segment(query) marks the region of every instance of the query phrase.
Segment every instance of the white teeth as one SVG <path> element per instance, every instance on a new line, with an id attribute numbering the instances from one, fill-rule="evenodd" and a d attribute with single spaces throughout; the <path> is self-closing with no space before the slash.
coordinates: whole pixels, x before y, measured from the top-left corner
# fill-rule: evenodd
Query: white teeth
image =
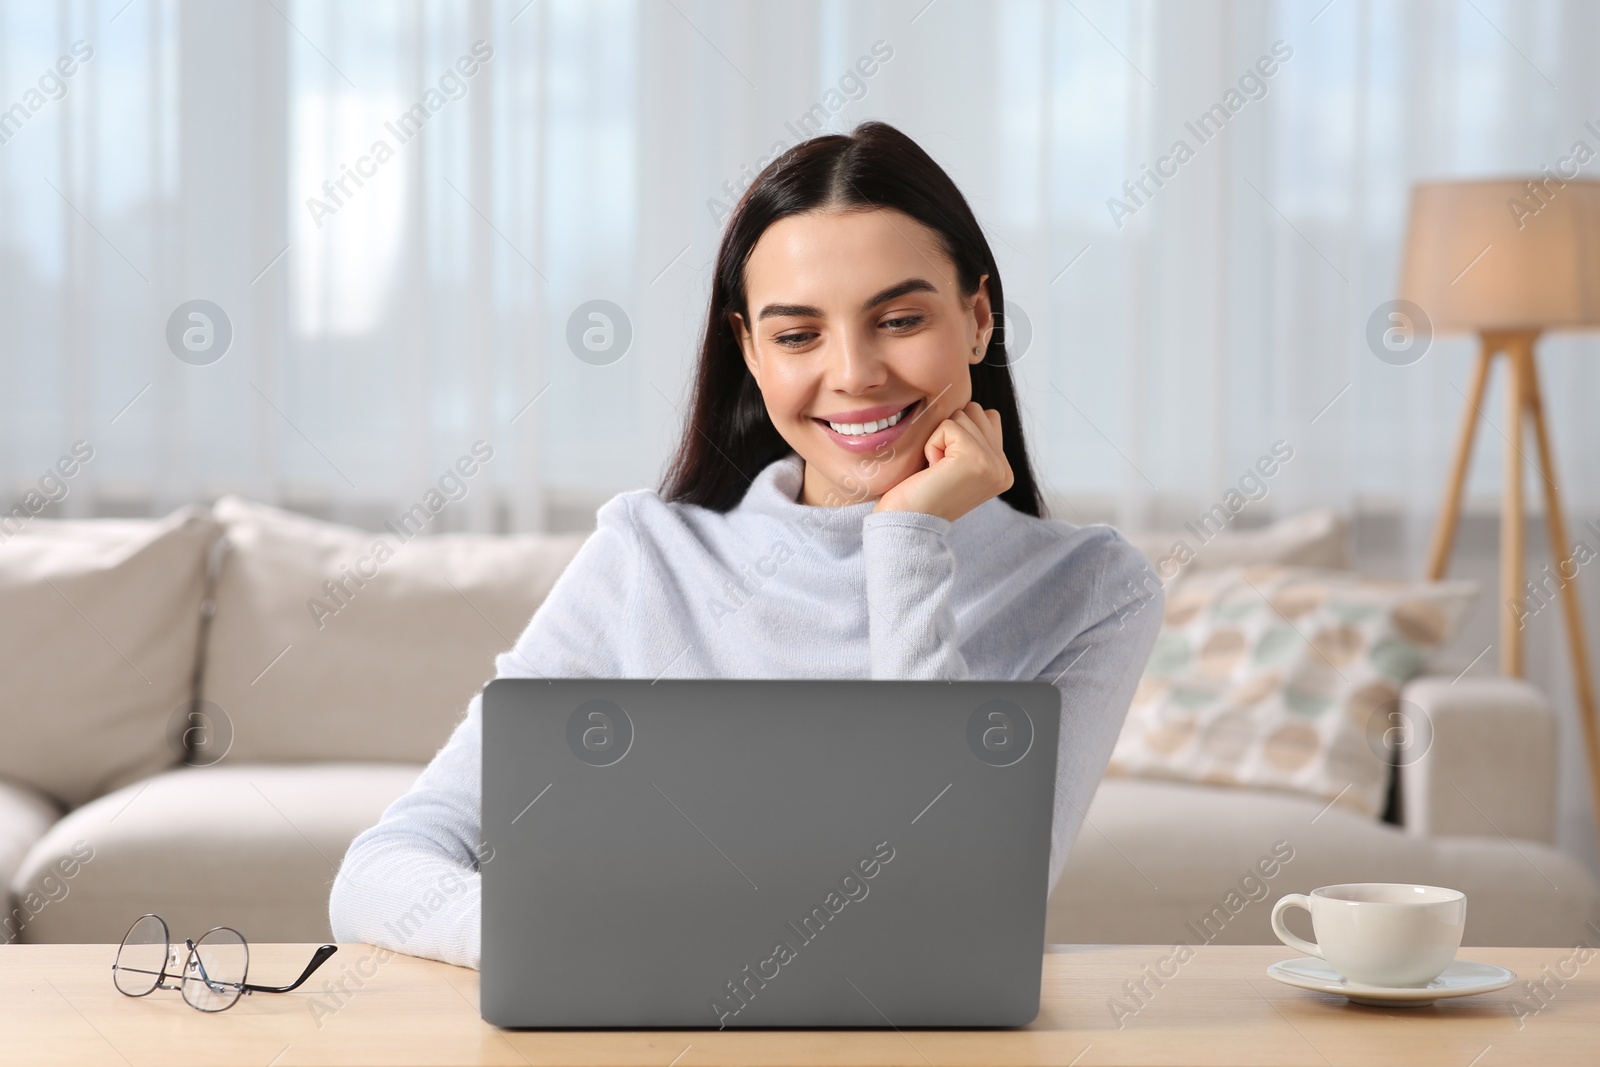
<path id="1" fill-rule="evenodd" d="M 883 419 L 864 424 L 844 424 L 833 422 L 828 422 L 829 426 L 840 434 L 850 436 L 859 436 L 877 432 L 897 424 L 903 415 L 903 411 Z"/>

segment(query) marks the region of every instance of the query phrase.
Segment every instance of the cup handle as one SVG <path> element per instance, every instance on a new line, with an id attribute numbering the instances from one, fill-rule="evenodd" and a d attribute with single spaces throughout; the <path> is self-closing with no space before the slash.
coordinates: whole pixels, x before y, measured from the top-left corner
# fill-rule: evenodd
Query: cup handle
<path id="1" fill-rule="evenodd" d="M 1273 931 L 1284 944 L 1319 958 L 1324 958 L 1318 946 L 1299 937 L 1288 930 L 1282 915 L 1288 908 L 1299 907 L 1310 911 L 1310 898 L 1302 894 L 1286 894 L 1275 903 L 1271 916 L 1271 923 Z"/>

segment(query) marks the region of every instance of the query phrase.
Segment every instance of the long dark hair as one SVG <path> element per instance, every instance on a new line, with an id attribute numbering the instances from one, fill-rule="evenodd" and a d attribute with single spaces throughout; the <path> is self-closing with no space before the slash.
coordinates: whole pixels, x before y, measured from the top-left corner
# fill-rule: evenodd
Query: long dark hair
<path id="1" fill-rule="evenodd" d="M 1004 308 L 1003 289 L 993 254 L 965 198 L 942 168 L 914 141 L 889 124 L 870 120 L 847 134 L 822 135 L 789 148 L 760 173 L 732 211 L 720 244 L 687 427 L 665 475 L 661 498 L 725 512 L 739 504 L 754 477 L 770 463 L 794 452 L 770 420 L 758 385 L 746 365 L 729 316 L 736 312 L 749 322 L 745 276 L 747 258 L 766 229 L 783 218 L 819 209 L 891 208 L 902 212 L 938 233 L 956 271 L 962 296 L 972 298 L 985 273 L 992 306 L 998 316 Z M 992 331 L 984 359 L 970 368 L 972 400 L 1002 417 L 1003 447 L 1015 481 L 999 498 L 1018 511 L 1042 519 L 1046 511 L 1028 459 L 1002 328 Z"/>

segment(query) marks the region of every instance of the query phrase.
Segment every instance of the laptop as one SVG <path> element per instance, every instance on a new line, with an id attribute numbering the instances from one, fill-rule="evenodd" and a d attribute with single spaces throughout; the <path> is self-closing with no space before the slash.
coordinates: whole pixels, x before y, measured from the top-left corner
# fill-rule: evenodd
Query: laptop
<path id="1" fill-rule="evenodd" d="M 1059 690 L 1046 682 L 661 679 L 494 679 L 483 693 L 481 1015 L 503 1028 L 1014 1027 L 1032 1022 L 1039 1008 L 1060 710 Z"/>

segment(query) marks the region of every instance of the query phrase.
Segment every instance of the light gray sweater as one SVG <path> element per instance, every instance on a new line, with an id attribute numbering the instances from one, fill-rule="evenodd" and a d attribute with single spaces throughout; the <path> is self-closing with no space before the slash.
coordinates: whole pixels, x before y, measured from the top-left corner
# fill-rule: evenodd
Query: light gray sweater
<path id="1" fill-rule="evenodd" d="M 598 509 L 596 526 L 513 646 L 496 658 L 497 677 L 940 679 L 1045 680 L 1060 687 L 1062 712 L 1050 874 L 1053 887 L 1104 771 L 1164 613 L 1160 582 L 1142 554 L 1111 526 L 1036 519 L 993 497 L 954 522 L 921 512 L 873 512 L 873 500 L 836 508 L 799 504 L 804 462 L 792 453 L 762 470 L 738 506 L 726 513 L 666 502 L 645 488 L 620 494 Z M 463 721 L 408 791 L 352 842 L 332 887 L 329 916 L 334 937 L 477 968 L 480 956 L 481 693 L 470 701 Z"/>

